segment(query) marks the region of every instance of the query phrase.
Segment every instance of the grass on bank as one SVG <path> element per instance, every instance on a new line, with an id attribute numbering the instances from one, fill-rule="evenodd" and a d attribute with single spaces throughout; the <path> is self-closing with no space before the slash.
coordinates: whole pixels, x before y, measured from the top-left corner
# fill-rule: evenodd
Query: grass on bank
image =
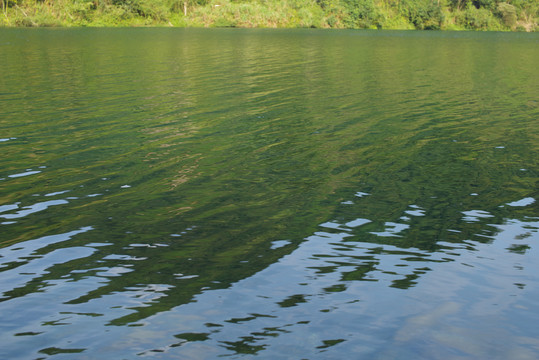
<path id="1" fill-rule="evenodd" d="M 26 26 L 30 27 L 45 26 L 95 26 L 99 27 L 124 26 L 228 27 L 315 28 L 429 29 L 458 30 L 539 31 L 539 1 L 532 0 L 412 0 L 251 0 L 82 0 L 1 0 L 0 26 Z"/>

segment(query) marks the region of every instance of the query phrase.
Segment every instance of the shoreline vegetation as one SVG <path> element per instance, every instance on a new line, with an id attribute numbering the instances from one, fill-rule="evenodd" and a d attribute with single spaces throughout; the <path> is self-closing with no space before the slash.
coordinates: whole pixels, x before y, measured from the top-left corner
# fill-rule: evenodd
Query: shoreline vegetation
<path id="1" fill-rule="evenodd" d="M 7 27 L 66 27 L 163 26 L 188 27 L 290 28 L 384 29 L 459 30 L 522 31 L 539 31 L 539 0 L 310 0 L 0 0 L 1 5 L 0 26 Z"/>

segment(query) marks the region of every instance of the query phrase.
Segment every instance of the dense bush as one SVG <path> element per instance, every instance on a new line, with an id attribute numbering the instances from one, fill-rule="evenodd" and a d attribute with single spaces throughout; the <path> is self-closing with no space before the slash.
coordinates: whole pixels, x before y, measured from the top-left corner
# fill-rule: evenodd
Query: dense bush
<path id="1" fill-rule="evenodd" d="M 457 13 L 456 20 L 457 24 L 462 26 L 467 29 L 474 30 L 486 30 L 491 29 L 498 30 L 502 28 L 493 13 L 487 9 L 483 8 L 476 8 L 472 3 L 468 3 L 466 9 L 462 11 Z"/>
<path id="2" fill-rule="evenodd" d="M 497 2 L 498 4 L 499 0 L 473 0 L 472 3 L 477 9 L 482 8 L 487 9 L 491 11 L 495 11 L 497 7 Z"/>
<path id="3" fill-rule="evenodd" d="M 512 28 L 516 25 L 517 17 L 516 9 L 513 5 L 503 2 L 504 3 L 499 3 L 497 8 L 505 25 Z"/>
<path id="4" fill-rule="evenodd" d="M 343 3 L 346 14 L 347 14 L 343 20 L 346 27 L 353 28 L 368 28 L 377 24 L 379 14 L 373 0 L 344 0 Z"/>
<path id="5" fill-rule="evenodd" d="M 157 20 L 166 20 L 167 16 L 168 10 L 163 2 L 148 0 L 112 0 L 112 4 L 125 10 L 126 13 L 133 14 L 139 16 Z"/>
<path id="6" fill-rule="evenodd" d="M 442 9 L 439 3 L 431 0 L 401 0 L 401 13 L 418 29 L 440 29 L 443 22 L 444 17 Z"/>

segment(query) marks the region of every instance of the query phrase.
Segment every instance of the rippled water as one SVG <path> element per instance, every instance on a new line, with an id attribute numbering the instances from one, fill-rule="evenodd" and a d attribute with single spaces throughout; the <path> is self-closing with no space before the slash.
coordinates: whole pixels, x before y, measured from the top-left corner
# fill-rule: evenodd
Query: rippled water
<path id="1" fill-rule="evenodd" d="M 257 357 L 267 359 L 534 359 L 539 358 L 539 215 L 538 211 L 539 86 L 539 35 L 533 34 L 291 30 L 98 29 L 0 29 L 0 279 L 0 359 L 133 359 L 147 356 L 158 359 L 200 359 Z"/>

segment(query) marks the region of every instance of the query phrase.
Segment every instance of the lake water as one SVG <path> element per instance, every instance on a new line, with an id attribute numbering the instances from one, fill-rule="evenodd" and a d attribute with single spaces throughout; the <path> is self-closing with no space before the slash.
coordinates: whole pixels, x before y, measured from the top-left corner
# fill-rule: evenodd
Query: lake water
<path id="1" fill-rule="evenodd" d="M 539 65 L 539 34 L 507 33 L 202 29 L 0 29 L 0 359 L 214 359 L 218 358 L 317 359 L 539 359 Z"/>

